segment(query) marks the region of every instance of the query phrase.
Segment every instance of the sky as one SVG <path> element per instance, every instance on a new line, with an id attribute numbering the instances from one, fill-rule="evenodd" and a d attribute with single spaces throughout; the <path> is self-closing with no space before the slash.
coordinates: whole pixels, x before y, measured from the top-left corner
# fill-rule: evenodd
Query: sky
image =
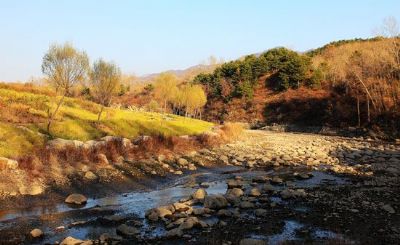
<path id="1" fill-rule="evenodd" d="M 154 0 L 129 1 L 125 0 L 0 0 L 0 81 L 23 81 L 42 76 L 41 69 L 42 58 L 52 43 L 72 42 L 77 49 L 85 50 L 92 61 L 101 58 L 118 63 L 123 73 L 141 75 L 173 69 L 183 69 L 206 61 L 209 56 L 231 60 L 247 54 L 256 53 L 278 46 L 283 46 L 299 51 L 304 51 L 321 46 L 331 41 L 359 37 L 364 38 L 374 36 L 373 30 L 380 26 L 384 18 L 390 16 L 395 17 L 400 23 L 400 0 L 282 0 L 278 1 L 258 0 Z"/>

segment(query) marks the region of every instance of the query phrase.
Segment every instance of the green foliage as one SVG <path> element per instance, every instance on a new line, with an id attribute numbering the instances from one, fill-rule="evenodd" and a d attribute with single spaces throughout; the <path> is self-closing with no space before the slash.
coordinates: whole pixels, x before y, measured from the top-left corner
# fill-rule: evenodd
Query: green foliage
<path id="1" fill-rule="evenodd" d="M 306 82 L 312 72 L 311 65 L 311 61 L 309 57 L 290 50 L 285 48 L 274 48 L 258 56 L 254 55 L 249 55 L 240 60 L 228 62 L 223 64 L 219 67 L 211 74 L 200 74 L 194 78 L 193 83 L 203 85 L 207 93 L 208 97 L 213 98 L 221 99 L 228 103 L 234 97 L 243 98 L 252 98 L 255 86 L 260 77 L 266 74 L 270 74 L 272 78 L 272 88 L 278 91 L 285 90 L 289 88 L 297 88 Z"/>
<path id="2" fill-rule="evenodd" d="M 308 87 L 317 88 L 321 86 L 321 84 L 325 77 L 324 72 L 322 67 L 319 67 L 314 70 L 310 78 L 307 82 L 306 84 Z"/>
<path id="3" fill-rule="evenodd" d="M 309 57 L 290 50 L 285 48 L 276 48 L 270 50 L 263 54 L 266 60 L 267 65 L 270 70 L 274 75 L 274 81 L 272 86 L 275 90 L 280 91 L 285 90 L 289 88 L 298 88 L 302 83 L 306 81 L 308 73 L 311 69 L 311 61 Z"/>

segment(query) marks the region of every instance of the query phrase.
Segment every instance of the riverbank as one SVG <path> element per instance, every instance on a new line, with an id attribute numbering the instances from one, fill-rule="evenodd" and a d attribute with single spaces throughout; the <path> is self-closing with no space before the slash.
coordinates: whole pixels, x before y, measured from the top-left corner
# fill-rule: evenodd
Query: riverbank
<path id="1" fill-rule="evenodd" d="M 74 208 L 56 200 L 51 207 L 45 199 L 40 200 L 36 209 L 32 213 L 23 205 L 16 204 L 13 209 L 3 209 L 3 218 L 0 222 L 3 242 L 12 241 L 16 244 L 32 242 L 27 235 L 33 228 L 43 229 L 45 236 L 36 243 L 61 241 L 67 236 L 94 241 L 106 240 L 127 244 L 134 242 L 168 244 L 184 243 L 213 244 L 239 244 L 243 239 L 250 238 L 273 244 L 289 241 L 370 244 L 392 244 L 400 238 L 399 173 L 400 146 L 380 141 L 364 141 L 357 138 L 259 131 L 245 131 L 237 141 L 209 149 L 198 150 L 191 158 L 185 158 L 189 164 L 201 160 L 205 166 L 197 166 L 197 170 L 183 169 L 181 176 L 170 172 L 163 176 L 155 176 L 138 180 L 143 189 L 137 188 L 99 194 L 103 190 L 87 192 L 88 202 L 85 207 Z M 225 207 L 207 207 L 211 211 L 199 212 L 205 206 L 203 202 L 191 201 L 191 194 L 202 187 L 210 196 L 218 194 L 227 200 Z M 181 209 L 175 209 L 170 215 L 156 221 L 144 217 L 148 209 L 180 204 L 186 206 Z M 130 235 L 123 234 L 117 228 L 124 224 L 139 231 Z M 179 223 L 189 218 L 196 221 L 192 227 L 184 229 Z M 236 193 L 244 192 L 234 199 L 229 196 L 234 188 Z M 106 232 L 109 239 L 104 239 Z M 115 191 L 121 186 L 116 185 Z"/>

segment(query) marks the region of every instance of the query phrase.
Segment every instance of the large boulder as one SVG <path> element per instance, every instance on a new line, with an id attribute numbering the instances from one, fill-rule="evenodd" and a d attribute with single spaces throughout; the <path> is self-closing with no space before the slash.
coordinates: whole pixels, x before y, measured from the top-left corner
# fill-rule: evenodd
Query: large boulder
<path id="1" fill-rule="evenodd" d="M 207 195 L 206 189 L 205 191 L 203 188 L 201 188 L 197 190 L 192 194 L 192 197 L 193 199 L 204 200 L 204 199 Z"/>
<path id="2" fill-rule="evenodd" d="M 219 209 L 224 208 L 228 206 L 228 202 L 224 196 L 220 195 L 209 195 L 205 197 L 204 202 L 204 207 L 206 208 L 215 209 Z"/>
<path id="3" fill-rule="evenodd" d="M 71 204 L 82 205 L 87 203 L 87 199 L 84 195 L 80 194 L 72 194 L 68 196 L 65 200 L 66 203 Z"/>

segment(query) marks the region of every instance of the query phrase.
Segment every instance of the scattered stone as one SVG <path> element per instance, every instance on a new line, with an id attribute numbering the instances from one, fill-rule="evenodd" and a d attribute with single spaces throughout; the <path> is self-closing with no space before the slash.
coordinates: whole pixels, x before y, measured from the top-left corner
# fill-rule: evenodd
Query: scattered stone
<path id="1" fill-rule="evenodd" d="M 279 177 L 277 176 L 273 176 L 275 177 L 272 177 L 271 181 L 270 179 L 271 184 L 274 184 L 279 185 L 283 184 L 283 180 Z"/>
<path id="2" fill-rule="evenodd" d="M 256 206 L 251 202 L 247 201 L 243 201 L 241 202 L 240 203 L 240 208 L 244 209 L 248 209 L 253 208 Z"/>
<path id="3" fill-rule="evenodd" d="M 177 161 L 177 164 L 181 166 L 187 166 L 189 164 L 187 160 L 183 158 L 179 158 Z"/>
<path id="4" fill-rule="evenodd" d="M 184 173 L 180 170 L 176 171 L 174 171 L 174 174 L 177 175 L 181 175 Z"/>
<path id="5" fill-rule="evenodd" d="M 265 183 L 267 182 L 269 178 L 265 176 L 258 176 L 254 178 L 253 177 L 252 181 L 258 183 Z"/>
<path id="6" fill-rule="evenodd" d="M 227 195 L 231 195 L 235 197 L 240 197 L 244 195 L 244 193 L 242 189 L 236 188 L 232 188 L 234 189 L 228 189 L 227 191 Z"/>
<path id="7" fill-rule="evenodd" d="M 383 205 L 382 208 L 384 210 L 390 214 L 395 214 L 395 210 L 394 209 L 391 205 L 387 204 L 385 205 Z"/>
<path id="8" fill-rule="evenodd" d="M 170 238 L 175 237 L 182 237 L 183 233 L 183 231 L 182 230 L 178 228 L 175 228 L 170 230 L 166 233 L 166 237 Z"/>
<path id="9" fill-rule="evenodd" d="M 207 195 L 204 200 L 204 206 L 205 208 L 216 209 L 220 209 L 226 207 L 228 204 L 228 202 L 224 196 L 220 195 Z"/>
<path id="10" fill-rule="evenodd" d="M 249 195 L 253 197 L 257 197 L 261 195 L 261 193 L 259 189 L 257 188 L 252 188 L 250 191 Z"/>
<path id="11" fill-rule="evenodd" d="M 85 241 L 71 237 L 71 236 L 67 237 L 59 244 L 62 245 L 88 245 L 93 243 L 90 241 Z"/>
<path id="12" fill-rule="evenodd" d="M 89 180 L 93 181 L 91 180 L 95 180 L 99 177 L 92 172 L 91 171 L 87 171 L 84 176 L 85 179 Z"/>
<path id="13" fill-rule="evenodd" d="M 261 217 L 262 217 L 266 216 L 267 212 L 267 210 L 265 209 L 256 209 L 255 211 L 255 215 Z"/>
<path id="14" fill-rule="evenodd" d="M 227 181 L 227 184 L 229 189 L 232 188 L 241 188 L 243 185 L 242 181 L 240 179 L 238 180 L 235 179 L 231 179 Z"/>
<path id="15" fill-rule="evenodd" d="M 39 229 L 36 228 L 34 229 L 30 232 L 30 236 L 33 238 L 39 238 L 43 237 L 44 233 Z"/>
<path id="16" fill-rule="evenodd" d="M 116 230 L 116 233 L 122 236 L 127 237 L 131 237 L 136 235 L 141 232 L 136 228 L 131 226 L 125 225 L 127 224 L 123 224 L 119 226 L 118 226 Z"/>
<path id="17" fill-rule="evenodd" d="M 205 199 L 204 198 L 208 195 L 207 194 L 206 190 L 205 190 L 201 188 L 197 190 L 192 194 L 192 198 L 194 199 L 201 200 L 201 201 Z"/>
<path id="18" fill-rule="evenodd" d="M 80 194 L 72 194 L 68 196 L 65 200 L 66 203 L 71 204 L 82 205 L 87 203 L 87 199 L 84 195 Z"/>

